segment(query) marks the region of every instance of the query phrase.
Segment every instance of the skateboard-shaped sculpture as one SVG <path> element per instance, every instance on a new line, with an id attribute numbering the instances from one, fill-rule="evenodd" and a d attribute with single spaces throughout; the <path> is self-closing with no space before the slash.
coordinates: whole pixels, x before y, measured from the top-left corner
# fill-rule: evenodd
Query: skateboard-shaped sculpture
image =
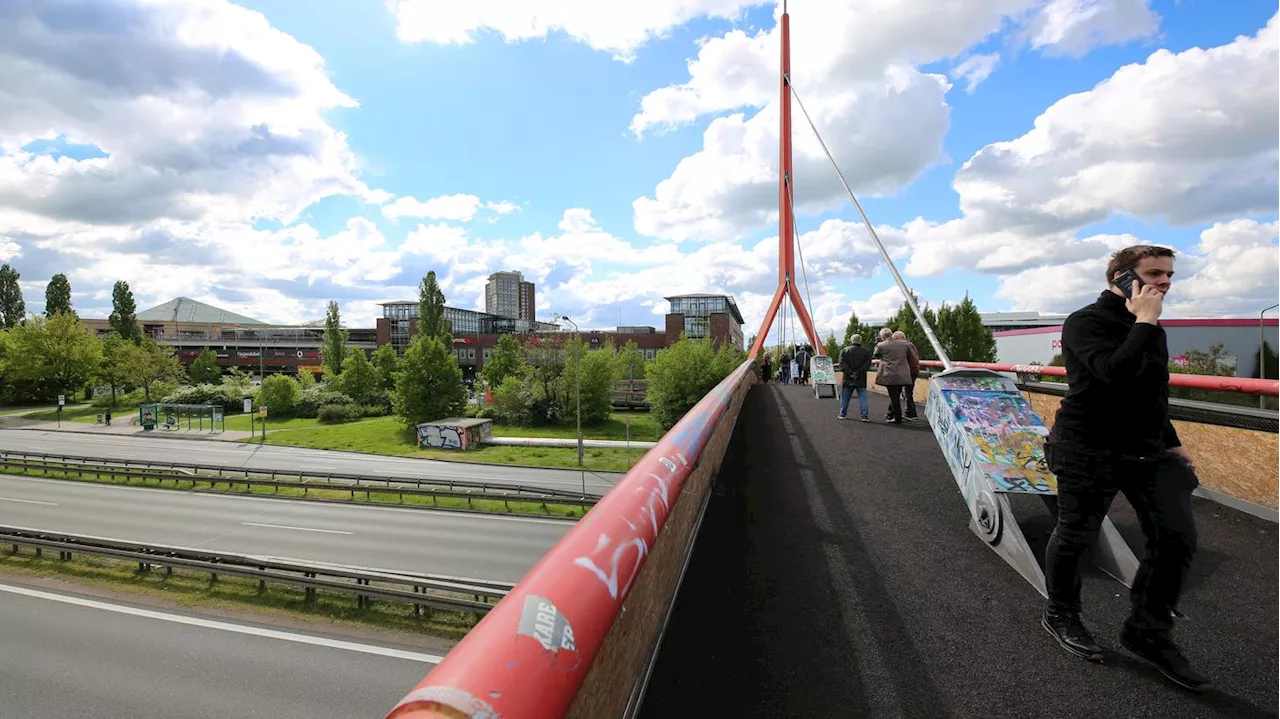
<path id="1" fill-rule="evenodd" d="M 1012 493 L 1040 495 L 1053 512 L 1056 508 L 1057 480 L 1047 467 L 1042 447 L 1048 430 L 1012 380 L 989 370 L 953 368 L 934 376 L 931 381 L 925 412 L 971 514 L 970 528 L 1044 596 L 1048 596 L 1042 566 L 1028 544 L 1006 496 Z M 1131 587 L 1139 564 L 1133 552 L 1108 518 L 1104 519 L 1096 544 L 1094 558 L 1100 568 L 1126 585 Z"/>
<path id="2" fill-rule="evenodd" d="M 814 356 L 810 361 L 810 376 L 815 398 L 833 398 L 837 397 L 835 374 L 833 362 L 830 356 Z"/>

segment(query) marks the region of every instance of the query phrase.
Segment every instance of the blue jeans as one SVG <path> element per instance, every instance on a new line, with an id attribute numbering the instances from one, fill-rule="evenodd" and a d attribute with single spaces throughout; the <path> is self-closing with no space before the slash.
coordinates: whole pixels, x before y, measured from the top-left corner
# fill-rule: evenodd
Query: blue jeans
<path id="1" fill-rule="evenodd" d="M 866 387 L 855 387 L 842 386 L 841 391 L 841 398 L 839 414 L 841 417 L 847 416 L 847 411 L 853 394 L 856 392 L 858 396 L 859 402 L 860 417 L 868 417 L 869 413 L 868 395 L 868 391 Z"/>

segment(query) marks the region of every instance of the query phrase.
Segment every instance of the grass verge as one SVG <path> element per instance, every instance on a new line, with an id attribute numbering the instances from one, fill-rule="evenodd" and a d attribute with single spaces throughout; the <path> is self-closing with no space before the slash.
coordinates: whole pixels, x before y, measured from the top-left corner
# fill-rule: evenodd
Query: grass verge
<path id="1" fill-rule="evenodd" d="M 105 409 L 86 404 L 70 405 L 63 408 L 61 420 L 95 424 L 97 414 L 104 413 Z M 56 408 L 28 412 L 24 415 L 26 419 L 45 421 L 58 421 L 58 413 Z M 115 417 L 120 417 L 119 413 L 113 411 Z"/>
<path id="2" fill-rule="evenodd" d="M 508 446 L 488 446 L 466 451 L 417 448 L 414 432 L 403 427 L 395 416 L 335 425 L 322 425 L 276 433 L 268 431 L 265 443 L 280 445 L 456 461 L 572 469 L 577 469 L 577 448 L 555 448 Z M 626 472 L 648 450 L 642 449 L 584 448 L 584 465 L 587 470 L 602 472 Z M 261 438 L 241 440 L 256 443 L 263 443 Z"/>
<path id="3" fill-rule="evenodd" d="M 656 442 L 661 438 L 664 432 L 656 420 L 648 412 L 636 411 L 614 411 L 610 419 L 598 424 L 583 427 L 583 435 L 585 439 L 613 440 L 622 441 L 628 438 L 626 421 L 630 420 L 630 439 L 634 441 Z M 494 436 L 503 437 L 526 437 L 576 439 L 576 426 L 572 422 L 565 424 L 548 426 L 522 427 L 494 424 L 492 428 Z"/>
<path id="4" fill-rule="evenodd" d="M 258 613 L 288 616 L 346 624 L 361 624 L 450 639 L 460 639 L 479 620 L 479 615 L 422 608 L 421 618 L 414 618 L 412 605 L 376 600 L 359 609 L 355 594 L 318 590 L 310 601 L 303 588 L 269 583 L 261 590 L 257 579 L 222 576 L 212 583 L 208 574 L 176 569 L 168 577 L 163 569 L 140 573 L 135 562 L 78 554 L 68 561 L 58 560 L 56 552 L 46 550 L 43 557 L 36 557 L 33 547 L 24 547 L 16 554 L 7 546 L 0 556 L 0 573 L 22 576 L 55 578 L 97 585 L 122 593 L 160 598 L 190 608 L 211 606 L 234 610 L 252 610 Z"/>
<path id="5" fill-rule="evenodd" d="M 247 488 L 232 488 L 224 484 L 212 485 L 207 479 L 179 472 L 160 471 L 173 478 L 149 479 L 95 475 L 93 466 L 83 466 L 76 470 L 39 470 L 28 468 L 0 468 L 4 474 L 118 485 L 145 486 L 179 490 L 197 489 L 201 491 L 229 494 L 346 502 L 356 504 L 388 505 L 449 510 L 465 510 L 496 514 L 515 514 L 577 518 L 584 514 L 584 507 L 535 501 L 474 499 L 408 495 L 403 496 L 392 490 L 356 490 L 329 488 L 319 485 L 315 488 L 284 488 L 258 485 Z"/>

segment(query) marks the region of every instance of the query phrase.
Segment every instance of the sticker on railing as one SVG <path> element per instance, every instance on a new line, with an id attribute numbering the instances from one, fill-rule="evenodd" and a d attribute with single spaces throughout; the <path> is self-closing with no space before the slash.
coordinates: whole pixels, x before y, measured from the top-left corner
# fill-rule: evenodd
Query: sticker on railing
<path id="1" fill-rule="evenodd" d="M 517 633 L 534 639 L 550 654 L 551 664 L 557 668 L 568 670 L 576 670 L 582 661 L 575 643 L 573 631 L 566 618 L 548 598 L 534 594 L 526 595 L 524 607 L 519 619 Z"/>

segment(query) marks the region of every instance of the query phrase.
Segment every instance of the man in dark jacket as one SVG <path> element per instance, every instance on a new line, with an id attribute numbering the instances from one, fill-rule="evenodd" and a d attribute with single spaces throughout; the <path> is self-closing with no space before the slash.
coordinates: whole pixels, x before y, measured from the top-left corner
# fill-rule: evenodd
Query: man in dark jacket
<path id="1" fill-rule="evenodd" d="M 1046 459 L 1058 482 L 1058 521 L 1046 552 L 1047 607 L 1041 624 L 1067 651 L 1097 662 L 1103 653 L 1080 620 L 1080 565 L 1082 553 L 1092 544 L 1115 493 L 1124 492 L 1138 516 L 1148 543 L 1131 591 L 1131 613 L 1120 636 L 1122 645 L 1159 669 L 1168 679 L 1192 691 L 1210 687 L 1210 680 L 1190 665 L 1170 638 L 1175 606 L 1198 541 L 1189 499 L 1197 483 L 1190 454 L 1183 448 L 1168 416 L 1168 354 L 1165 332 L 1158 322 L 1173 273 L 1174 253 L 1166 248 L 1142 245 L 1117 251 L 1106 268 L 1108 287 L 1094 303 L 1071 314 L 1063 325 L 1062 342 L 1068 387 L 1045 447 Z M 1136 276 L 1127 295 L 1125 280 Z"/>
<path id="2" fill-rule="evenodd" d="M 839 358 L 839 364 L 842 374 L 841 402 L 837 418 L 841 420 L 846 418 L 852 394 L 857 393 L 859 400 L 860 419 L 864 422 L 869 422 L 869 410 L 867 392 L 867 372 L 871 365 L 871 352 L 862 345 L 862 337 L 855 333 L 851 338 L 851 344 L 842 349 Z"/>
<path id="3" fill-rule="evenodd" d="M 812 355 L 808 346 L 804 345 L 799 348 L 796 354 L 797 367 L 798 371 L 798 384 L 807 384 L 810 369 L 809 365 Z"/>

